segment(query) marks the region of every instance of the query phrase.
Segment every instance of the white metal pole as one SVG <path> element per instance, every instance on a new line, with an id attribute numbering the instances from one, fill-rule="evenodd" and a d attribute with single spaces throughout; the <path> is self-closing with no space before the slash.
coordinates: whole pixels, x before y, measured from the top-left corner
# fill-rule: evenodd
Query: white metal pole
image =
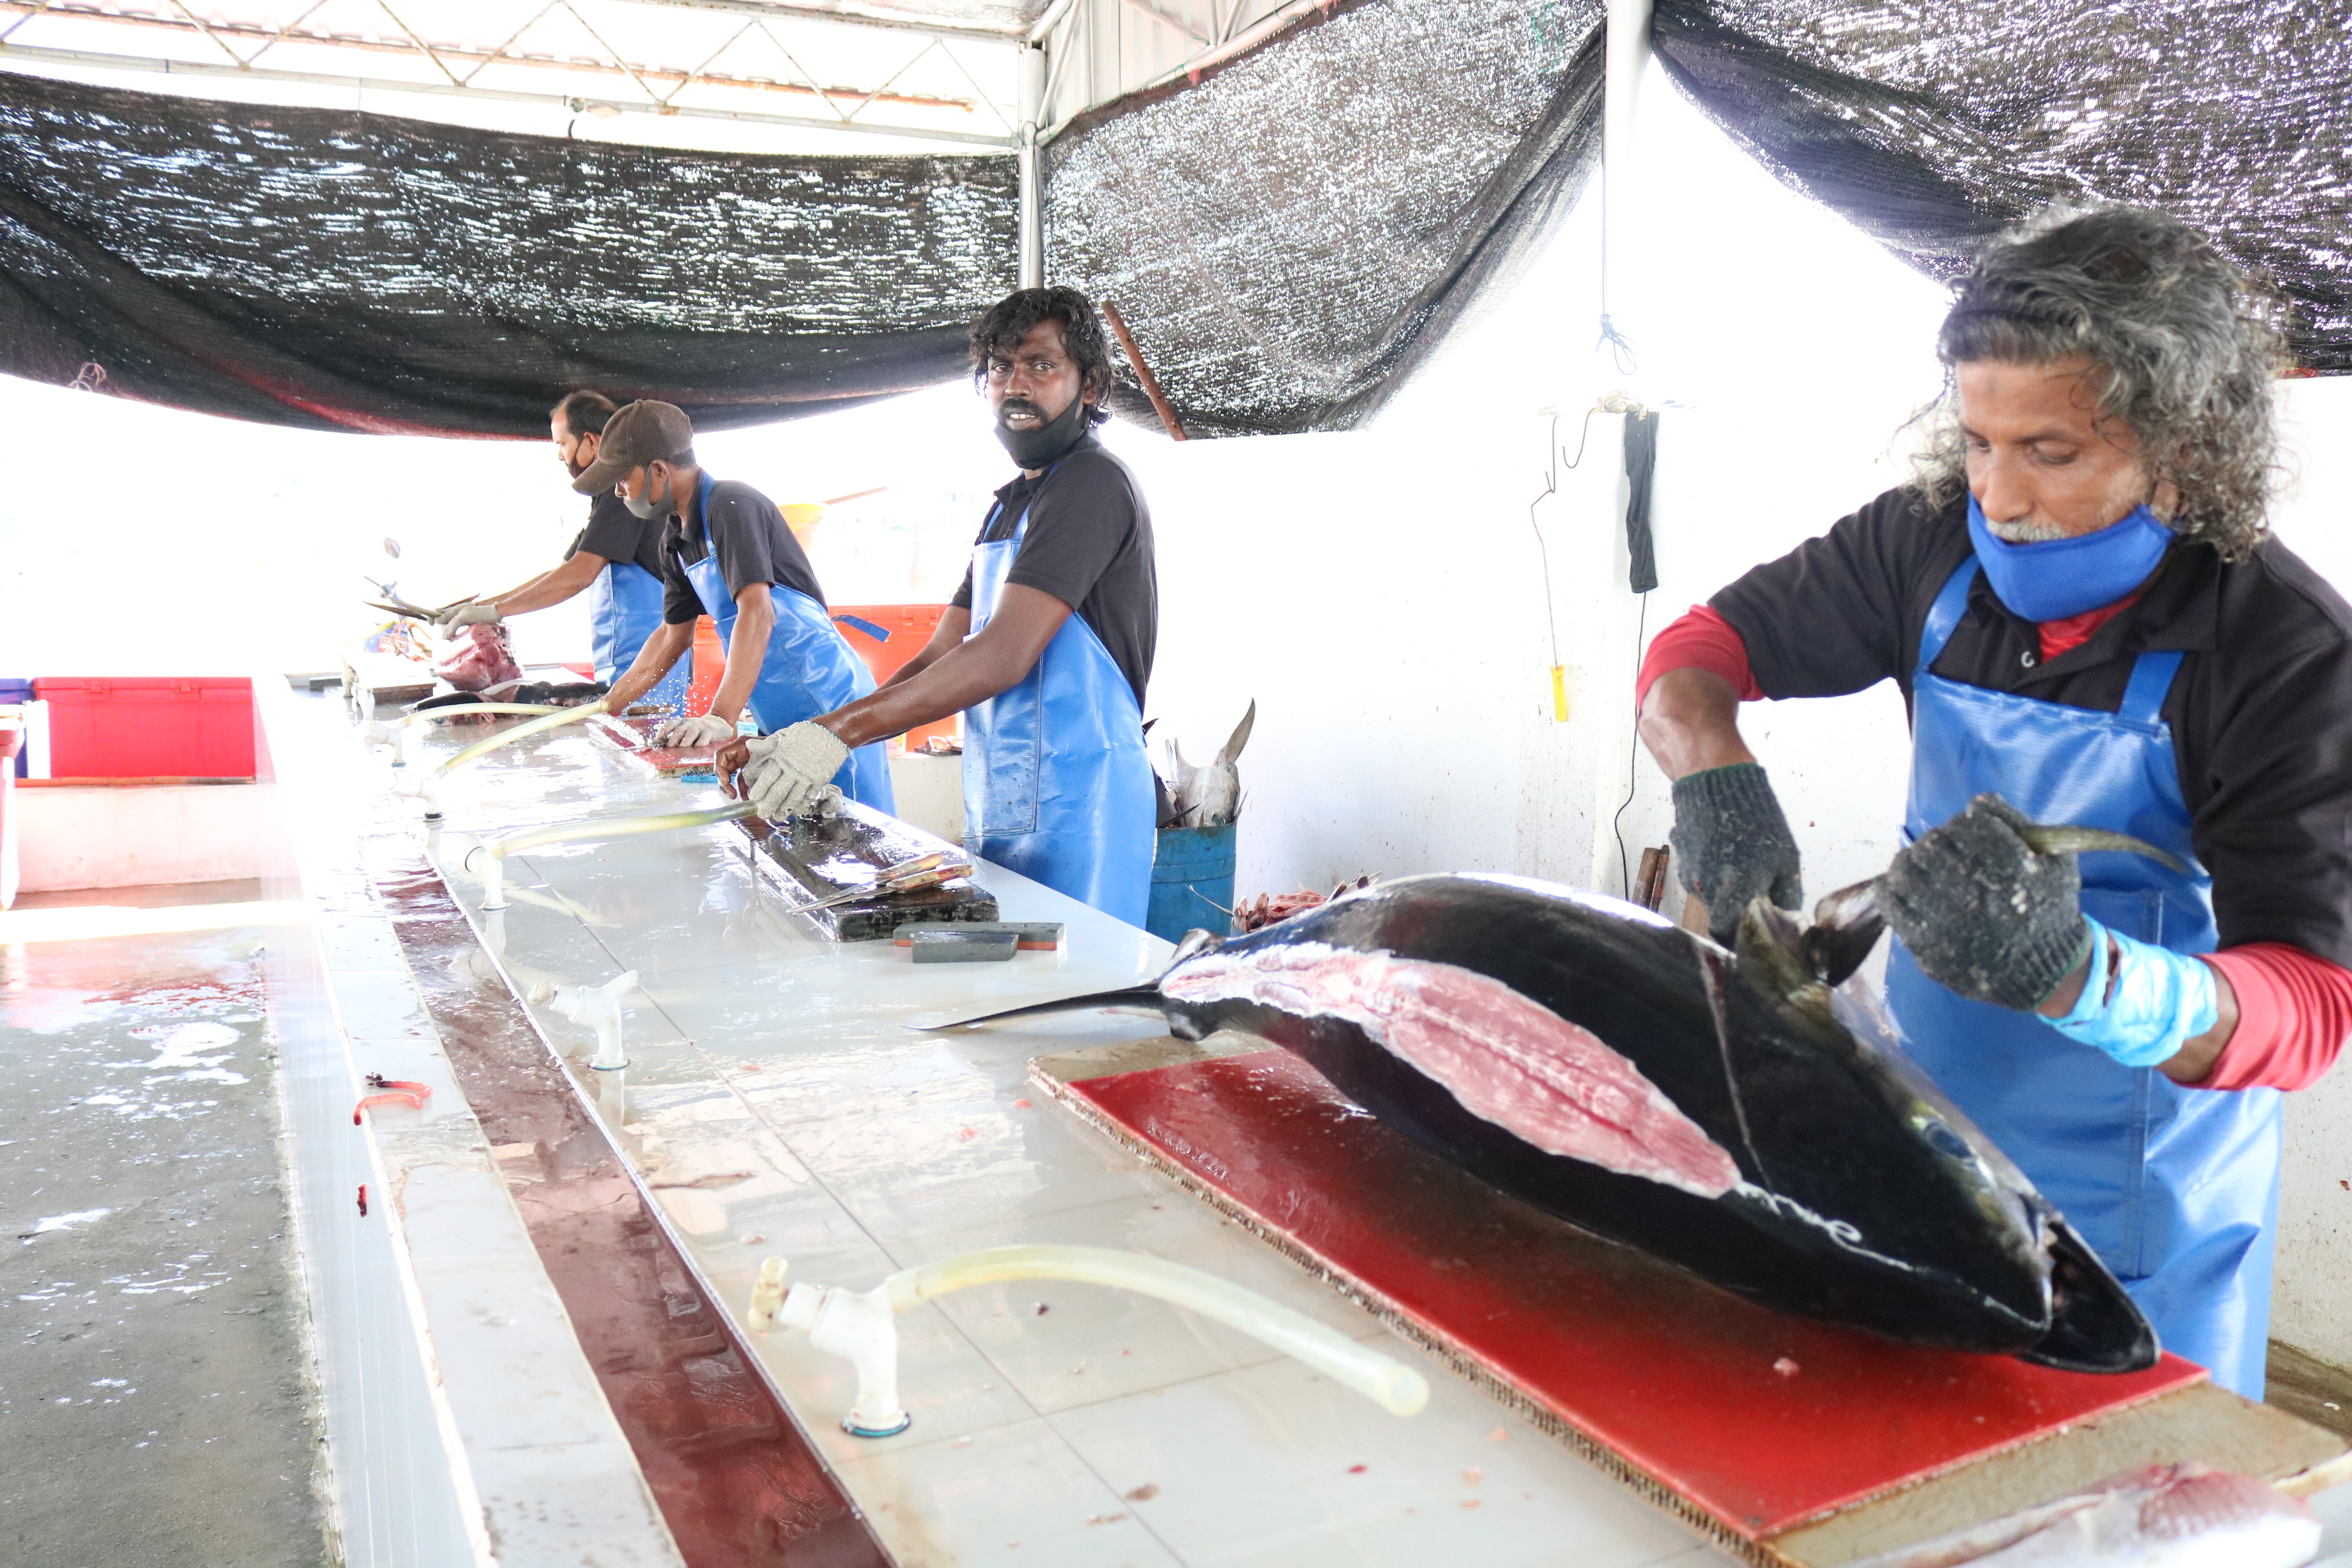
<path id="1" fill-rule="evenodd" d="M 1612 285 L 1634 274 L 1627 263 L 1635 253 L 1633 239 L 1633 130 L 1640 79 L 1650 59 L 1651 0 L 1608 0 L 1603 121 L 1601 302 L 1604 324 L 1621 302 L 1612 296 Z"/>
<path id="2" fill-rule="evenodd" d="M 1044 247 L 1041 174 L 1038 142 L 1047 62 L 1046 47 L 1041 43 L 1029 43 L 1019 50 L 1019 283 L 1023 289 L 1041 287 L 1044 281 Z"/>

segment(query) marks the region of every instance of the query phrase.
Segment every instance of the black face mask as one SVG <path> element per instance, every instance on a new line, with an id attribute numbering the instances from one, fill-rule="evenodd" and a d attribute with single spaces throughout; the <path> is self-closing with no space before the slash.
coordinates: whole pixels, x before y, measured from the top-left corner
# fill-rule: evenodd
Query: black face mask
<path id="1" fill-rule="evenodd" d="M 1059 460 L 1083 440 L 1092 428 L 1087 418 L 1087 405 L 1082 395 L 1074 397 L 1066 408 L 1055 418 L 1029 430 L 1013 430 L 1004 426 L 1000 409 L 995 435 L 1015 462 L 1025 470 L 1042 469 Z"/>

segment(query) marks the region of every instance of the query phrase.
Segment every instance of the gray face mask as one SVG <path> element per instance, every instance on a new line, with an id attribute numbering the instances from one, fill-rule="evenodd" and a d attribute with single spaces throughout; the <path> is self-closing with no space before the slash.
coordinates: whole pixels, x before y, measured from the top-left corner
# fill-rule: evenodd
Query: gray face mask
<path id="1" fill-rule="evenodd" d="M 635 517 L 644 521 L 667 517 L 677 510 L 673 497 L 669 493 L 672 488 L 670 482 L 664 481 L 662 499 L 657 502 L 647 497 L 627 496 L 621 498 L 625 508 Z"/>

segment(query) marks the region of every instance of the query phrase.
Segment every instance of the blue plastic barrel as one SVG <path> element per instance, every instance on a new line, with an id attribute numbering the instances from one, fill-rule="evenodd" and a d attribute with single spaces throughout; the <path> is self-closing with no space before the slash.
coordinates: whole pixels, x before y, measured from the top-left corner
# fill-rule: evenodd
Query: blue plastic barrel
<path id="1" fill-rule="evenodd" d="M 28 678 L 0 678 L 0 705 L 12 705 L 26 703 L 35 700 L 34 681 Z M 21 740 L 12 766 L 18 778 L 28 777 L 29 751 Z"/>
<path id="2" fill-rule="evenodd" d="M 1236 857 L 1236 823 L 1206 827 L 1160 829 L 1158 835 L 1146 930 L 1166 940 L 1176 942 L 1192 929 L 1205 929 L 1222 935 L 1230 931 Z"/>

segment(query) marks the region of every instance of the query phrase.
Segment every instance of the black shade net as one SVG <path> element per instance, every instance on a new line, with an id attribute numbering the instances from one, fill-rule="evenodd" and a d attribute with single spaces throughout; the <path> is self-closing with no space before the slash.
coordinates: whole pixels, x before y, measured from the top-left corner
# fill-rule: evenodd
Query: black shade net
<path id="1" fill-rule="evenodd" d="M 118 391 L 210 412 L 330 428 L 536 436 L 552 395 L 576 384 L 675 401 L 709 426 L 769 419 L 949 380 L 961 371 L 963 324 L 1014 282 L 1016 180 L 1012 158 L 719 156 L 493 133 L 359 114 L 238 106 L 0 77 L 0 370 L 62 384 L 95 362 Z M 1046 148 L 1048 276 L 1118 303 L 1182 421 L 1197 436 L 1346 428 L 1363 421 L 1480 300 L 1490 300 L 1579 195 L 1598 157 L 1603 58 L 1602 0 L 1339 0 L 1229 62 L 1082 116 Z M 2147 204 L 2189 219 L 2282 294 L 2297 362 L 2318 374 L 2351 372 L 2352 5 L 2250 0 L 1658 0 L 1653 36 L 1665 72 L 1786 184 L 1834 208 L 1918 268 L 1948 278 L 2000 226 L 2055 201 Z M 1024 13 L 1034 0 L 968 0 Z"/>
<path id="2" fill-rule="evenodd" d="M 1181 419 L 1196 434 L 1346 428 L 1374 410 L 1481 291 L 1488 291 L 1580 192 L 1597 145 L 1601 101 L 1601 6 L 1485 0 L 1370 0 L 1280 37 L 1216 74 L 1109 105 L 1076 124 L 1050 149 L 1049 267 L 1064 279 L 1118 300 Z M 2067 1 L 1658 0 L 1653 38 L 1664 69 L 1725 131 L 1793 189 L 1826 204 L 1930 276 L 1954 277 L 1992 234 L 2055 201 L 2150 205 L 2192 221 L 2284 298 L 2296 362 L 2323 374 L 2351 370 L 2352 6 L 2235 0 L 2084 5 Z"/>
<path id="3" fill-rule="evenodd" d="M 963 369 L 965 323 L 1015 283 L 1017 179 L 1010 156 L 767 156 L 713 154 L 491 132 L 343 111 L 257 107 L 100 89 L 0 74 L 0 372 L 65 384 L 96 363 L 110 391 L 200 411 L 314 428 L 544 438 L 551 402 L 574 386 L 674 402 L 708 427 L 761 422 L 942 383 Z"/>
<path id="4" fill-rule="evenodd" d="M 1349 428 L 1372 413 L 1484 291 L 1506 279 L 1572 204 L 1598 157 L 1602 69 L 1601 0 L 1363 0 L 1341 4 L 1208 75 L 1122 100 L 1077 121 L 1048 147 L 1045 199 L 1048 274 L 1118 305 L 1181 419 L 1194 436 Z M 1154 420 L 1139 397 L 1121 411 Z"/>
<path id="5" fill-rule="evenodd" d="M 1949 278 L 2002 226 L 2052 205 L 2123 203 L 2162 209 L 2195 226 L 2284 299 L 2291 351 L 2304 369 L 2327 374 L 2352 372 L 2352 5 L 2274 0 L 2133 0 L 2094 5 L 2075 0 L 1658 0 L 1653 42 L 1668 73 L 1729 134 L 1791 188 L 1827 204 L 1923 271 Z"/>

